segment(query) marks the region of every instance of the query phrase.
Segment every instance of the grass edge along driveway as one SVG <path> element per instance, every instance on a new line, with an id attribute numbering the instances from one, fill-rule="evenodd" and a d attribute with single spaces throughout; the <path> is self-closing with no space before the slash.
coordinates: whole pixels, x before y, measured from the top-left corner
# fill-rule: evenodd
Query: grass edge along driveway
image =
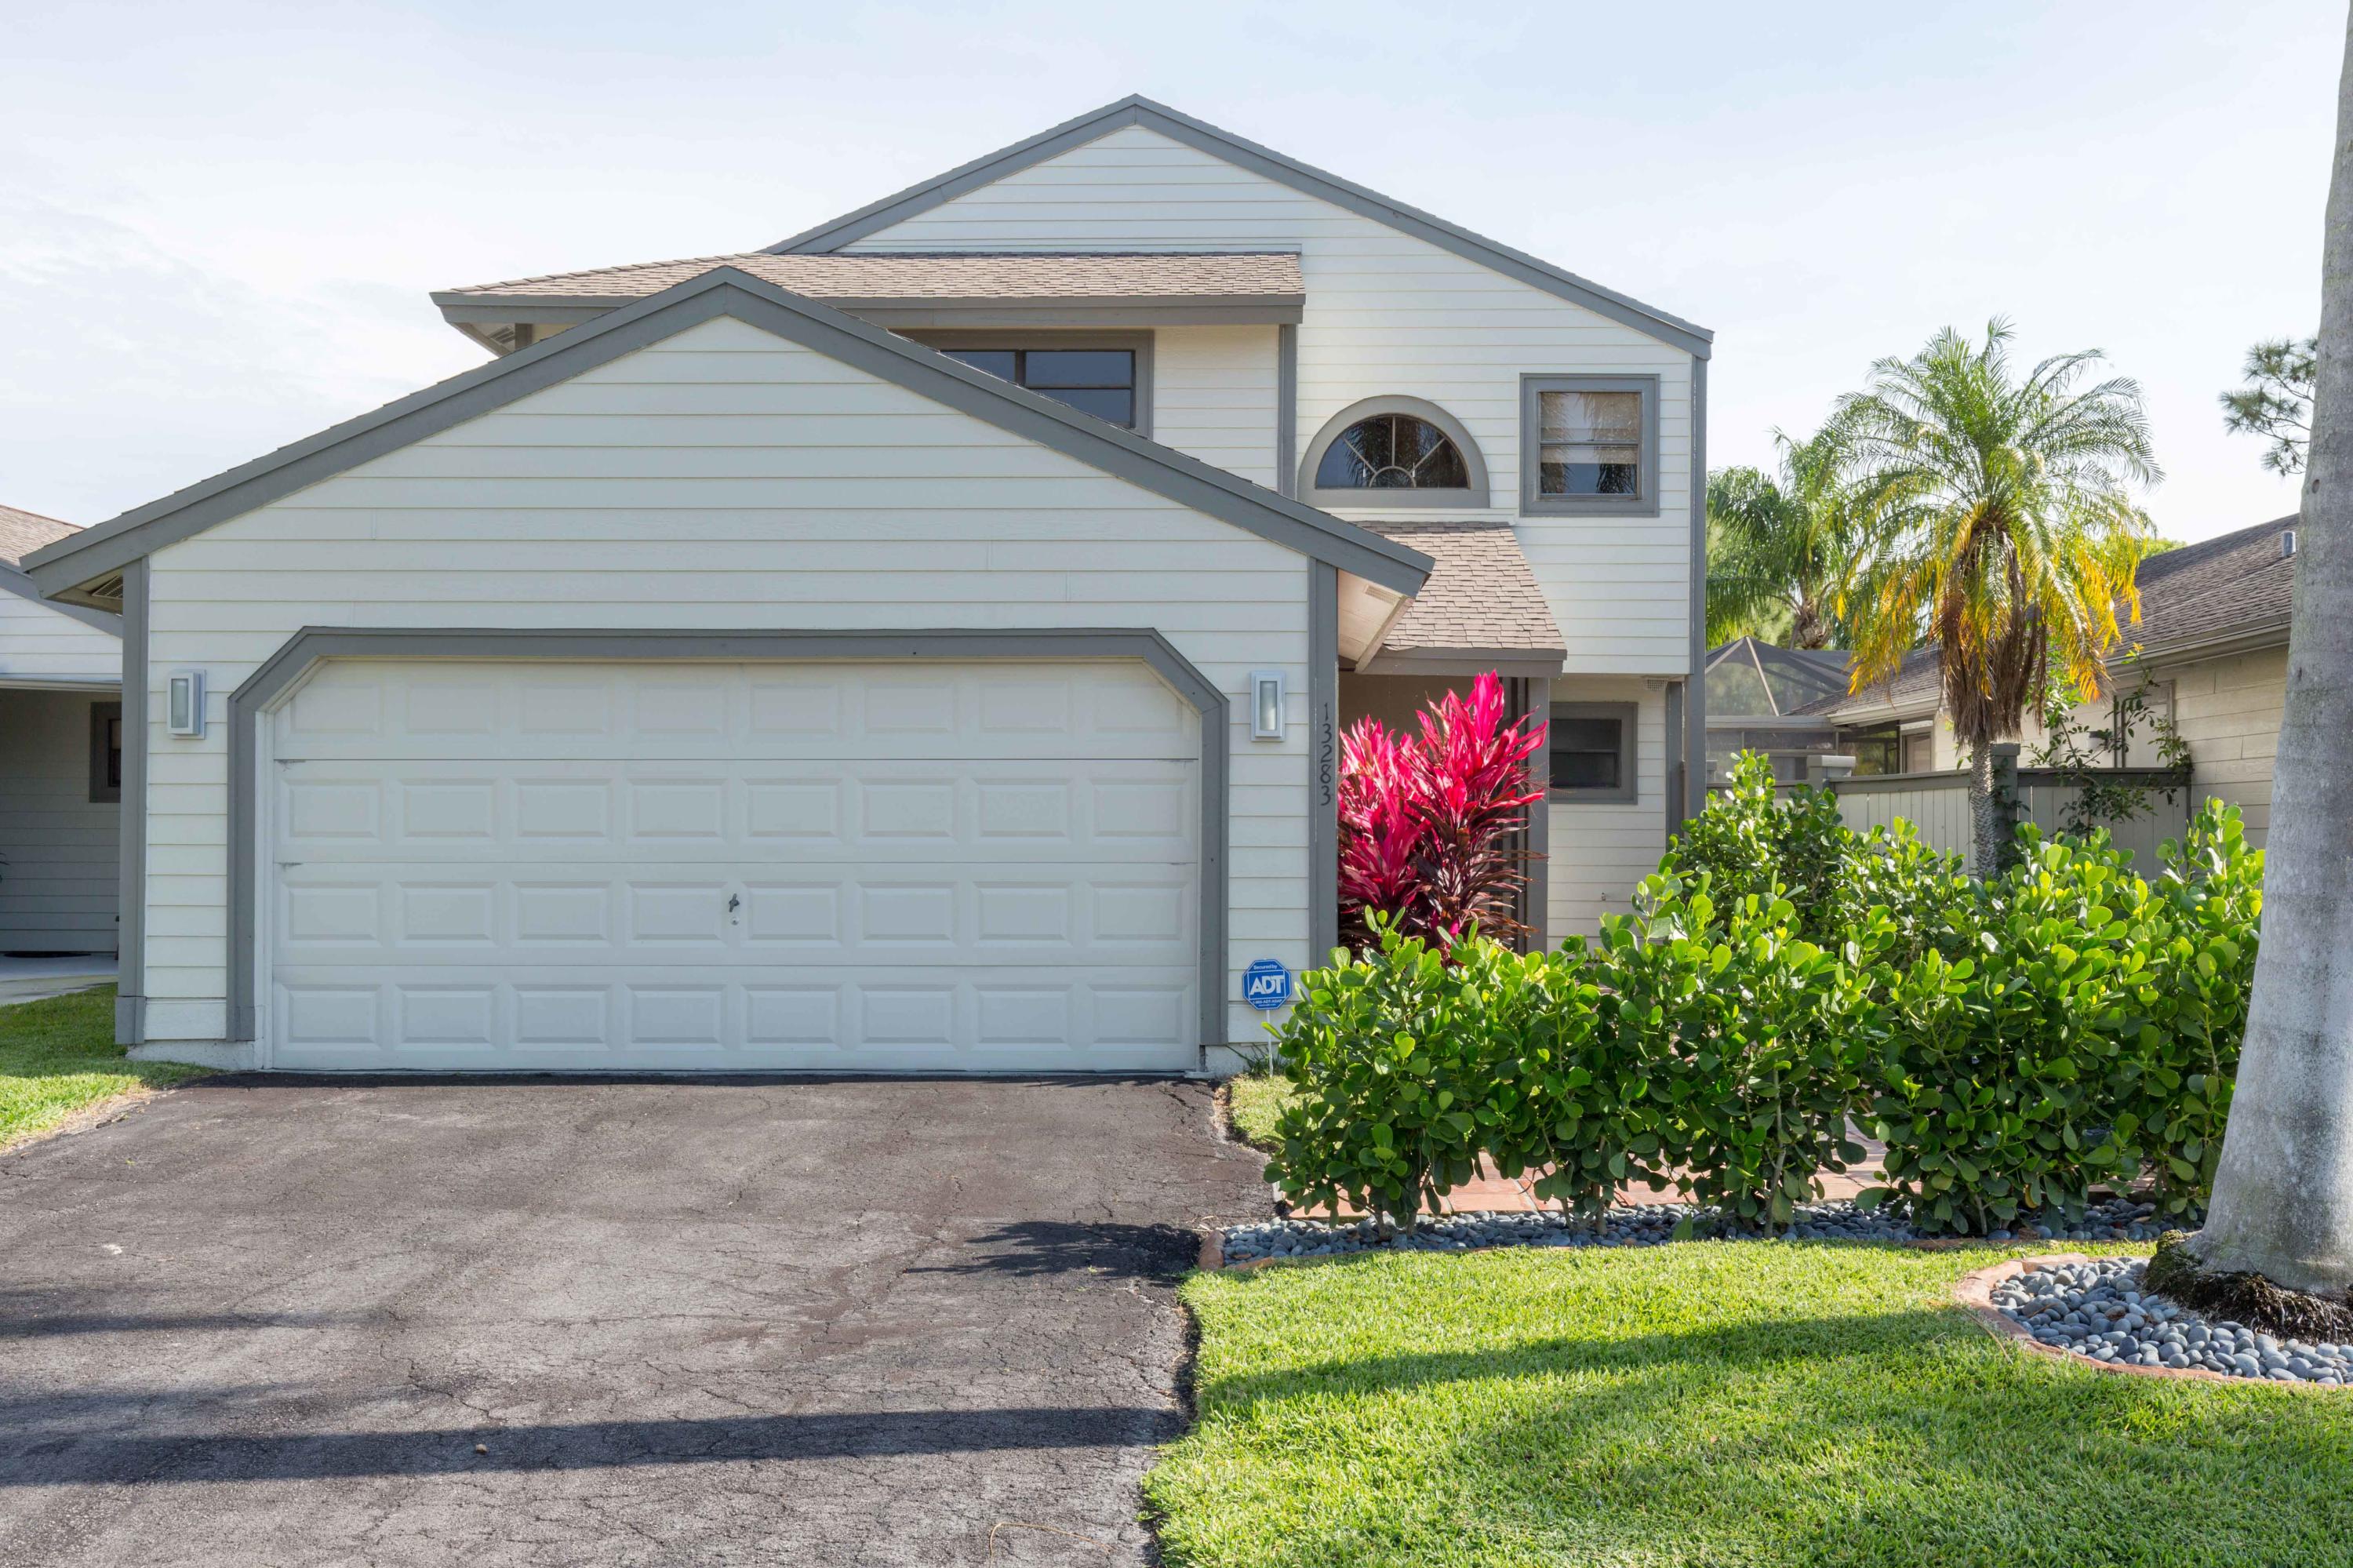
<path id="1" fill-rule="evenodd" d="M 1622 1564 L 1653 1568 L 1985 1564 L 1989 1568 L 2353 1563 L 2353 1400 L 2267 1389 L 2123 1377 L 2054 1364 L 2000 1345 L 1948 1298 L 1960 1275 L 2032 1247 L 1935 1252 L 1838 1244 L 1696 1243 L 1639 1250 L 1377 1255 L 1306 1266 L 1194 1277 L 1182 1294 L 1199 1324 L 1196 1425 L 1145 1479 L 1171 1568 Z"/>
<path id="2" fill-rule="evenodd" d="M 0 1152 L 31 1141 L 111 1102 L 132 1100 L 205 1074 L 207 1069 L 174 1064 L 132 1061 L 113 1040 L 114 985 L 0 1008 Z"/>

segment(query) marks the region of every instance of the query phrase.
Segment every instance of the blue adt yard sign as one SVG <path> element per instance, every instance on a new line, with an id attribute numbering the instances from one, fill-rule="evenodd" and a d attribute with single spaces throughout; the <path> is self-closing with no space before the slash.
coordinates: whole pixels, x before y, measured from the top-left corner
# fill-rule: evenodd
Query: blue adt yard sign
<path id="1" fill-rule="evenodd" d="M 1251 962 L 1246 969 L 1243 979 L 1243 999 L 1252 1006 L 1262 1011 L 1271 1011 L 1287 1004 L 1292 999 L 1292 975 L 1285 966 L 1277 960 L 1262 959 Z"/>

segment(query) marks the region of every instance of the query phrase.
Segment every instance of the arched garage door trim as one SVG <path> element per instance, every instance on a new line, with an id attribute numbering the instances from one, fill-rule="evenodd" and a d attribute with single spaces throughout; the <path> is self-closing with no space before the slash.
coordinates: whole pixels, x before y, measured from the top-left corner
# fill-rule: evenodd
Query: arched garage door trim
<path id="1" fill-rule="evenodd" d="M 1185 698 L 1201 716 L 1199 943 L 1200 1043 L 1223 1044 L 1226 990 L 1229 705 L 1227 696 L 1155 629 L 1123 629 L 700 632 L 684 630 L 396 628 L 364 629 L 307 628 L 294 634 L 233 693 L 229 705 L 229 846 L 227 881 L 230 926 L 227 1001 L 230 1040 L 257 1040 L 258 907 L 262 874 L 258 841 L 257 780 L 260 721 L 317 663 L 333 659 L 667 660 L 682 661 L 1123 659 L 1143 662 Z"/>

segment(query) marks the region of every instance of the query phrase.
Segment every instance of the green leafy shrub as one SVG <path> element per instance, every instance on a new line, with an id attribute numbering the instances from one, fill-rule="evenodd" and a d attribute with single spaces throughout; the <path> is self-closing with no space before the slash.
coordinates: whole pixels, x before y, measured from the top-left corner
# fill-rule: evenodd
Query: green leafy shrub
<path id="1" fill-rule="evenodd" d="M 1443 951 L 1383 929 L 1377 945 L 1303 978 L 1303 1001 L 1276 1030 L 1276 1053 L 1294 1097 L 1279 1119 L 1269 1176 L 1304 1207 L 1346 1202 L 1410 1226 L 1489 1157 L 1508 1175 L 1537 1171 L 1536 1192 L 1573 1215 L 1597 1215 L 1629 1181 L 1674 1186 L 1736 1225 L 1780 1230 L 1830 1172 L 1861 1160 L 1850 1117 L 1886 1140 L 1886 1181 L 1862 1202 L 1899 1203 L 1922 1228 L 1972 1234 L 2014 1226 L 2029 1210 L 2079 1214 L 2094 1184 L 2127 1184 L 2150 1167 L 2168 1214 L 2203 1204 L 2224 1129 L 2254 964 L 2263 856 L 2247 848 L 2235 811 L 2209 803 L 2154 882 L 2137 876 L 2104 832 L 2047 842 L 2025 828 L 2016 864 L 1981 884 L 1903 827 L 1860 836 L 1837 822 L 1834 800 L 1777 800 L 1767 772 L 1744 758 L 1736 789 L 1694 824 L 1638 895 L 1635 916 L 1604 917 L 1599 941 L 1528 956 L 1473 935 Z"/>
<path id="2" fill-rule="evenodd" d="M 2237 811 L 2209 799 L 2192 819 L 2182 840 L 2164 845 L 2165 870 L 2154 888 L 2165 918 L 2150 942 L 2148 961 L 2131 995 L 2142 1021 L 2134 1039 L 2135 1070 L 2114 1123 L 2120 1136 L 2136 1137 L 2154 1181 L 2160 1213 L 2172 1216 L 2202 1211 L 2211 1191 L 2230 1106 L 2251 995 L 2261 916 L 2264 852 L 2248 847 Z"/>
<path id="3" fill-rule="evenodd" d="M 1745 751 L 1734 760 L 1728 788 L 1712 795 L 1704 810 L 1681 827 L 1661 863 L 1659 874 L 1690 883 L 1704 874 L 1715 904 L 1726 908 L 1746 897 L 1788 896 L 1799 912 L 1801 934 L 1818 941 L 1831 940 L 1836 929 L 1831 902 L 1853 836 L 1841 819 L 1834 793 L 1802 786 L 1784 796 L 1777 787 L 1768 758 Z"/>
<path id="4" fill-rule="evenodd" d="M 1859 1089 L 1860 1045 L 1872 1036 L 1873 1007 L 1864 975 L 1837 954 L 1796 934 L 1797 907 L 1778 891 L 1745 895 L 1719 909 L 1704 877 L 1693 886 L 1673 876 L 1653 876 L 1638 895 L 1639 916 L 1605 919 L 1602 945 L 1609 959 L 1619 1019 L 1628 1032 L 1646 1032 L 1666 1044 L 1667 1060 L 1652 1076 L 1652 1097 L 1663 1100 L 1665 1140 L 1680 1190 L 1736 1224 L 1778 1231 L 1790 1222 L 1794 1206 L 1820 1197 L 1820 1173 L 1843 1171 L 1865 1151 L 1849 1137 L 1848 1119 Z"/>
<path id="5" fill-rule="evenodd" d="M 1920 1228 L 1973 1234 L 2010 1226 L 2027 1208 L 2079 1214 L 2095 1181 L 2130 1180 L 2137 1166 L 2129 1128 L 2112 1125 L 2137 1069 L 2132 996 L 2155 937 L 2149 892 L 2100 831 L 2081 843 L 2043 843 L 2031 828 L 2021 832 L 2020 862 L 1983 888 L 1978 910 L 1947 928 L 1955 953 L 1931 950 L 1903 970 L 1883 969 L 1885 1049 L 1871 1108 L 1884 1144 L 1887 1185 L 1868 1201 L 1898 1198 Z"/>
<path id="6" fill-rule="evenodd" d="M 1377 945 L 1359 957 L 1335 948 L 1332 966 L 1302 977 L 1302 999 L 1276 1031 L 1278 1059 L 1297 1097 L 1281 1114 L 1274 1129 L 1280 1146 L 1266 1172 L 1296 1204 L 1328 1209 L 1343 1199 L 1366 1212 L 1392 1217 L 1405 1228 L 1472 1174 L 1486 1138 L 1479 1117 L 1492 1096 L 1498 1044 L 1517 1038 L 1520 980 L 1545 966 L 1472 936 L 1442 952 L 1376 917 Z"/>
<path id="7" fill-rule="evenodd" d="M 1644 1019 L 1628 1020 L 1617 994 L 1623 979 L 1578 939 L 1548 956 L 1521 960 L 1526 981 L 1510 1037 L 1499 1032 L 1489 1043 L 1495 1124 L 1489 1129 L 1488 1151 L 1503 1174 L 1513 1177 L 1537 1169 L 1534 1192 L 1575 1218 L 1596 1218 L 1614 1202 L 1621 1183 L 1637 1179 L 1660 1191 L 1667 1186 L 1661 1124 L 1663 1099 L 1652 1096 L 1666 1061 L 1665 1038 Z"/>

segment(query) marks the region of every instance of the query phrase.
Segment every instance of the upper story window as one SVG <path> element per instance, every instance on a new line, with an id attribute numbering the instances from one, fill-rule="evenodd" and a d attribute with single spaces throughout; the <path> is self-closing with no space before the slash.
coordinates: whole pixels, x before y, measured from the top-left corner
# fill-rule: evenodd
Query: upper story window
<path id="1" fill-rule="evenodd" d="M 1113 424 L 1136 430 L 1140 395 L 1137 350 L 1126 347 L 1066 346 L 942 346 L 941 352 L 951 358 Z"/>
<path id="2" fill-rule="evenodd" d="M 1659 510 L 1658 408 L 1659 380 L 1655 376 L 1528 376 L 1522 379 L 1522 511 L 1529 514 L 1656 514 Z"/>
<path id="3" fill-rule="evenodd" d="M 1334 415 L 1310 443 L 1301 463 L 1301 495 L 1312 503 L 1346 508 L 1377 506 L 1457 507 L 1488 505 L 1488 476 L 1477 446 L 1461 424 L 1437 406 L 1418 398 L 1394 396 L 1365 399 Z"/>
<path id="4" fill-rule="evenodd" d="M 1314 486 L 1320 489 L 1418 489 L 1461 490 L 1468 488 L 1468 471 L 1458 447 L 1433 424 L 1409 414 L 1393 412 L 1371 416 L 1346 428 L 1326 450 L 1315 473 Z"/>

